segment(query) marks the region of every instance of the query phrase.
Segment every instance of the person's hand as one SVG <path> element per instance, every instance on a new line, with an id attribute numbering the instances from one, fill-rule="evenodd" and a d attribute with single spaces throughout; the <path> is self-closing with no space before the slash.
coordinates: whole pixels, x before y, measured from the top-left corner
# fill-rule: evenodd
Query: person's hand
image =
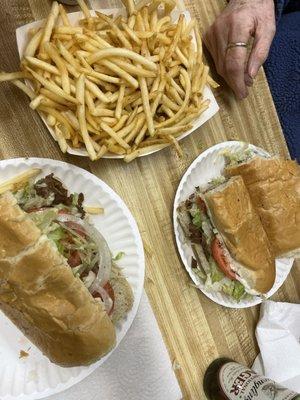
<path id="1" fill-rule="evenodd" d="M 251 86 L 257 74 L 259 69 L 266 59 L 275 33 L 275 19 L 274 0 L 231 0 L 225 10 L 220 14 L 204 36 L 204 41 L 214 60 L 217 71 L 227 82 L 239 99 L 245 98 L 248 94 L 247 86 Z M 240 42 L 248 43 L 251 36 L 255 39 L 248 59 L 246 47 L 232 47 L 227 49 L 229 43 L 236 43 Z"/>

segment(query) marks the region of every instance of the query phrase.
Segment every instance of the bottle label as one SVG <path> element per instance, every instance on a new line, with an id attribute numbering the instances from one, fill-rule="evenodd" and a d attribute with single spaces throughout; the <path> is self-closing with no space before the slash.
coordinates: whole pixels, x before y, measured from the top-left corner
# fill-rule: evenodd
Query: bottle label
<path id="1" fill-rule="evenodd" d="M 297 393 L 291 391 L 278 385 L 273 381 L 263 376 L 261 376 L 237 363 L 233 362 L 228 362 L 220 368 L 219 375 L 220 385 L 225 395 L 231 400 L 290 400 L 298 398 Z"/>

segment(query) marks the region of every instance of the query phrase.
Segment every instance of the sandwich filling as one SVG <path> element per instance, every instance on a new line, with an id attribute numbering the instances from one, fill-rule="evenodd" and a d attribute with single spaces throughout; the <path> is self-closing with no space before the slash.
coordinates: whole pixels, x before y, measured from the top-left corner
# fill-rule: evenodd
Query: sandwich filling
<path id="1" fill-rule="evenodd" d="M 23 188 L 14 193 L 19 205 L 29 216 L 35 223 L 40 230 L 54 243 L 58 250 L 66 259 L 68 264 L 72 270 L 73 274 L 81 280 L 95 299 L 103 302 L 108 315 L 111 315 L 114 309 L 114 291 L 109 281 L 111 273 L 112 261 L 110 250 L 105 240 L 99 232 L 91 225 L 86 221 L 85 214 L 83 207 L 84 195 L 75 193 L 69 195 L 67 190 L 57 178 L 56 179 L 52 173 L 36 182 L 30 182 Z"/>
<path id="2" fill-rule="evenodd" d="M 191 244 L 195 258 L 192 261 L 192 270 L 205 284 L 206 289 L 218 292 L 223 292 L 237 301 L 239 301 L 248 295 L 244 285 L 239 281 L 240 277 L 235 270 L 235 263 L 224 244 L 222 237 L 214 227 L 212 223 L 205 203 L 198 190 L 193 194 L 184 202 L 178 207 L 178 220 L 187 238 Z"/>

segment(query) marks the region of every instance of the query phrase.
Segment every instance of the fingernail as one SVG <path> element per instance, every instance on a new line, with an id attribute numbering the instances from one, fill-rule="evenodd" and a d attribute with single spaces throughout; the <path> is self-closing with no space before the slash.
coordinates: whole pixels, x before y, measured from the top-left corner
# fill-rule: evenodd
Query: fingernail
<path id="1" fill-rule="evenodd" d="M 240 100 L 241 100 L 245 99 L 248 95 L 248 91 L 246 90 L 244 91 L 242 91 L 236 94 L 237 98 Z"/>
<path id="2" fill-rule="evenodd" d="M 252 80 L 253 79 L 256 77 L 258 71 L 258 67 L 256 66 L 250 66 L 249 71 L 249 76 Z"/>

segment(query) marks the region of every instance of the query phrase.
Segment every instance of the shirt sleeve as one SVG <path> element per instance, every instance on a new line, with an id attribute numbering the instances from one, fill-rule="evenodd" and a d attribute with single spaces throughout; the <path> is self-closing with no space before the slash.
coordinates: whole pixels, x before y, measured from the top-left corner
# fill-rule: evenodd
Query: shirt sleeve
<path id="1" fill-rule="evenodd" d="M 286 6 L 289 4 L 290 0 L 275 0 L 276 9 L 276 13 L 277 21 L 280 18 Z"/>

